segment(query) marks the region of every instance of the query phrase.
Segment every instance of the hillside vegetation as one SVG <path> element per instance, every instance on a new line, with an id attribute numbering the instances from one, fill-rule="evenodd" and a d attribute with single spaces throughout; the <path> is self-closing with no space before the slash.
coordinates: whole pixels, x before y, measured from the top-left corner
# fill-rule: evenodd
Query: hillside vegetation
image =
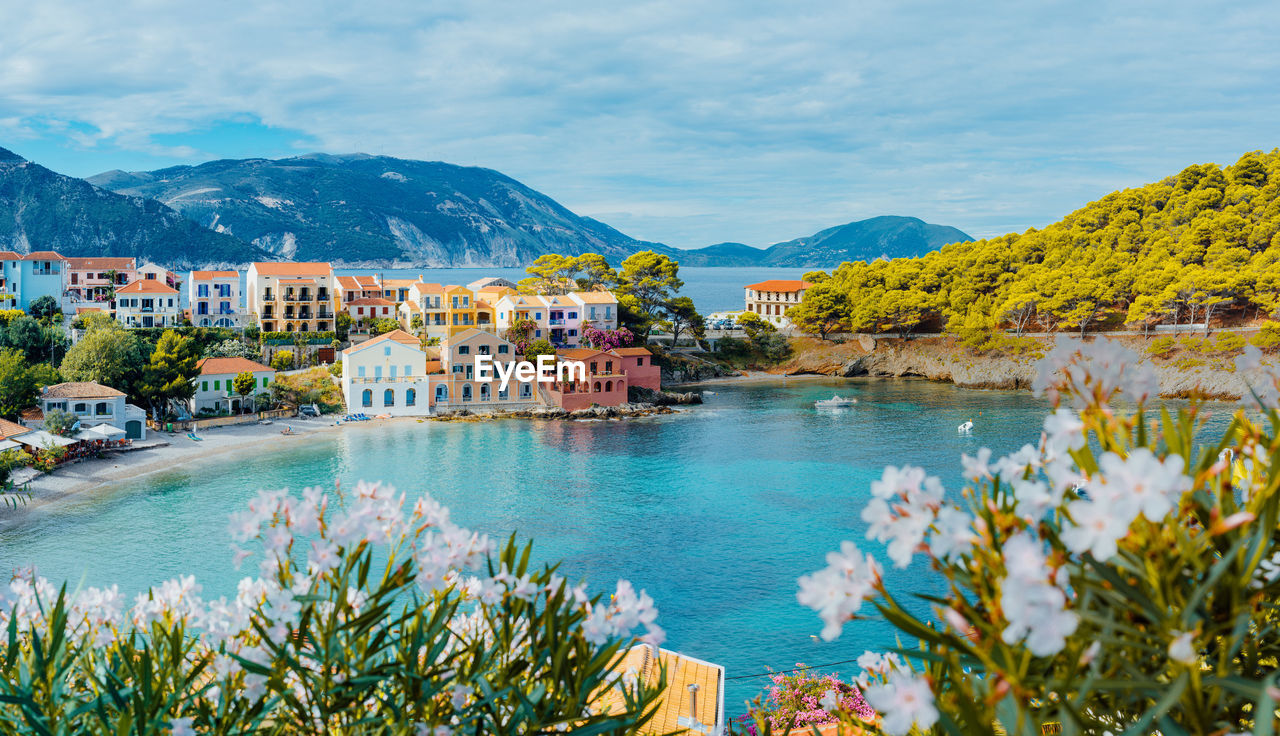
<path id="1" fill-rule="evenodd" d="M 804 303 L 788 312 L 804 330 L 818 334 L 841 330 L 897 333 L 903 336 L 918 328 L 948 329 L 960 333 L 1006 328 L 1019 333 L 1033 329 L 1091 331 L 1124 327 L 1145 330 L 1157 324 L 1216 324 L 1278 313 L 1280 303 L 1280 150 L 1247 153 L 1226 169 L 1213 164 L 1194 165 L 1157 183 L 1111 193 L 1045 228 L 953 245 L 917 258 L 843 263 L 833 274 L 815 273 L 805 277 L 819 284 L 807 292 Z"/>

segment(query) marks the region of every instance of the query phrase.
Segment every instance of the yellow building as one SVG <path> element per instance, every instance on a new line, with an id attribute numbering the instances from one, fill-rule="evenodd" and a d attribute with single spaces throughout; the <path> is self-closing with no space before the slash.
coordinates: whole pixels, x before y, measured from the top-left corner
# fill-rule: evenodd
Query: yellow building
<path id="1" fill-rule="evenodd" d="M 334 330 L 338 296 L 333 289 L 334 279 L 331 265 L 327 263 L 260 262 L 251 264 L 248 270 L 246 287 L 248 310 L 263 332 L 322 332 Z"/>

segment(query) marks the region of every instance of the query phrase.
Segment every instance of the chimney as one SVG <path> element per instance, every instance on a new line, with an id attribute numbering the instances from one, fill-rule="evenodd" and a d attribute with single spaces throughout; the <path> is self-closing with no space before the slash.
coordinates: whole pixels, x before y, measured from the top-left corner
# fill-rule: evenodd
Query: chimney
<path id="1" fill-rule="evenodd" d="M 699 687 L 696 683 L 692 683 L 688 685 L 689 699 L 689 704 L 690 708 L 689 717 L 692 722 L 697 723 L 697 694 Z"/>

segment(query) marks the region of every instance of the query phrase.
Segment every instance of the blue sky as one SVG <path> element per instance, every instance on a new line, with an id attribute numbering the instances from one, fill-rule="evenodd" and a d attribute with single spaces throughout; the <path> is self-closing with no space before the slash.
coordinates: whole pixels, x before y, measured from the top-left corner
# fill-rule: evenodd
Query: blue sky
<path id="1" fill-rule="evenodd" d="M 688 2 L 280 2 L 171 3 L 153 0 L 104 3 L 44 0 L 0 7 L 0 145 L 64 173 L 85 176 L 109 169 L 147 169 L 219 158 L 280 157 L 315 151 L 381 154 L 495 168 L 635 237 L 690 248 L 727 240 L 763 245 L 879 214 L 912 215 L 984 236 L 1041 226 L 1112 189 L 1153 181 L 1198 161 L 1232 162 L 1244 151 L 1280 147 L 1280 5 L 1273 2 Z"/>

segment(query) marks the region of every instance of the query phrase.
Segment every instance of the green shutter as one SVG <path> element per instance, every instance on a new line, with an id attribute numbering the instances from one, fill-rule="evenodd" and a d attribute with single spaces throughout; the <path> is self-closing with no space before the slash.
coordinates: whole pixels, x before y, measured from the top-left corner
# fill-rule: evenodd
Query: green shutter
<path id="1" fill-rule="evenodd" d="M 214 383 L 214 391 L 221 390 L 221 384 L 220 380 L 215 380 Z"/>
<path id="2" fill-rule="evenodd" d="M 264 377 L 260 380 L 262 380 L 262 387 L 265 388 L 268 386 L 268 381 L 270 380 L 266 377 Z"/>
<path id="3" fill-rule="evenodd" d="M 208 390 L 208 381 L 202 381 L 201 390 L 207 392 Z"/>

